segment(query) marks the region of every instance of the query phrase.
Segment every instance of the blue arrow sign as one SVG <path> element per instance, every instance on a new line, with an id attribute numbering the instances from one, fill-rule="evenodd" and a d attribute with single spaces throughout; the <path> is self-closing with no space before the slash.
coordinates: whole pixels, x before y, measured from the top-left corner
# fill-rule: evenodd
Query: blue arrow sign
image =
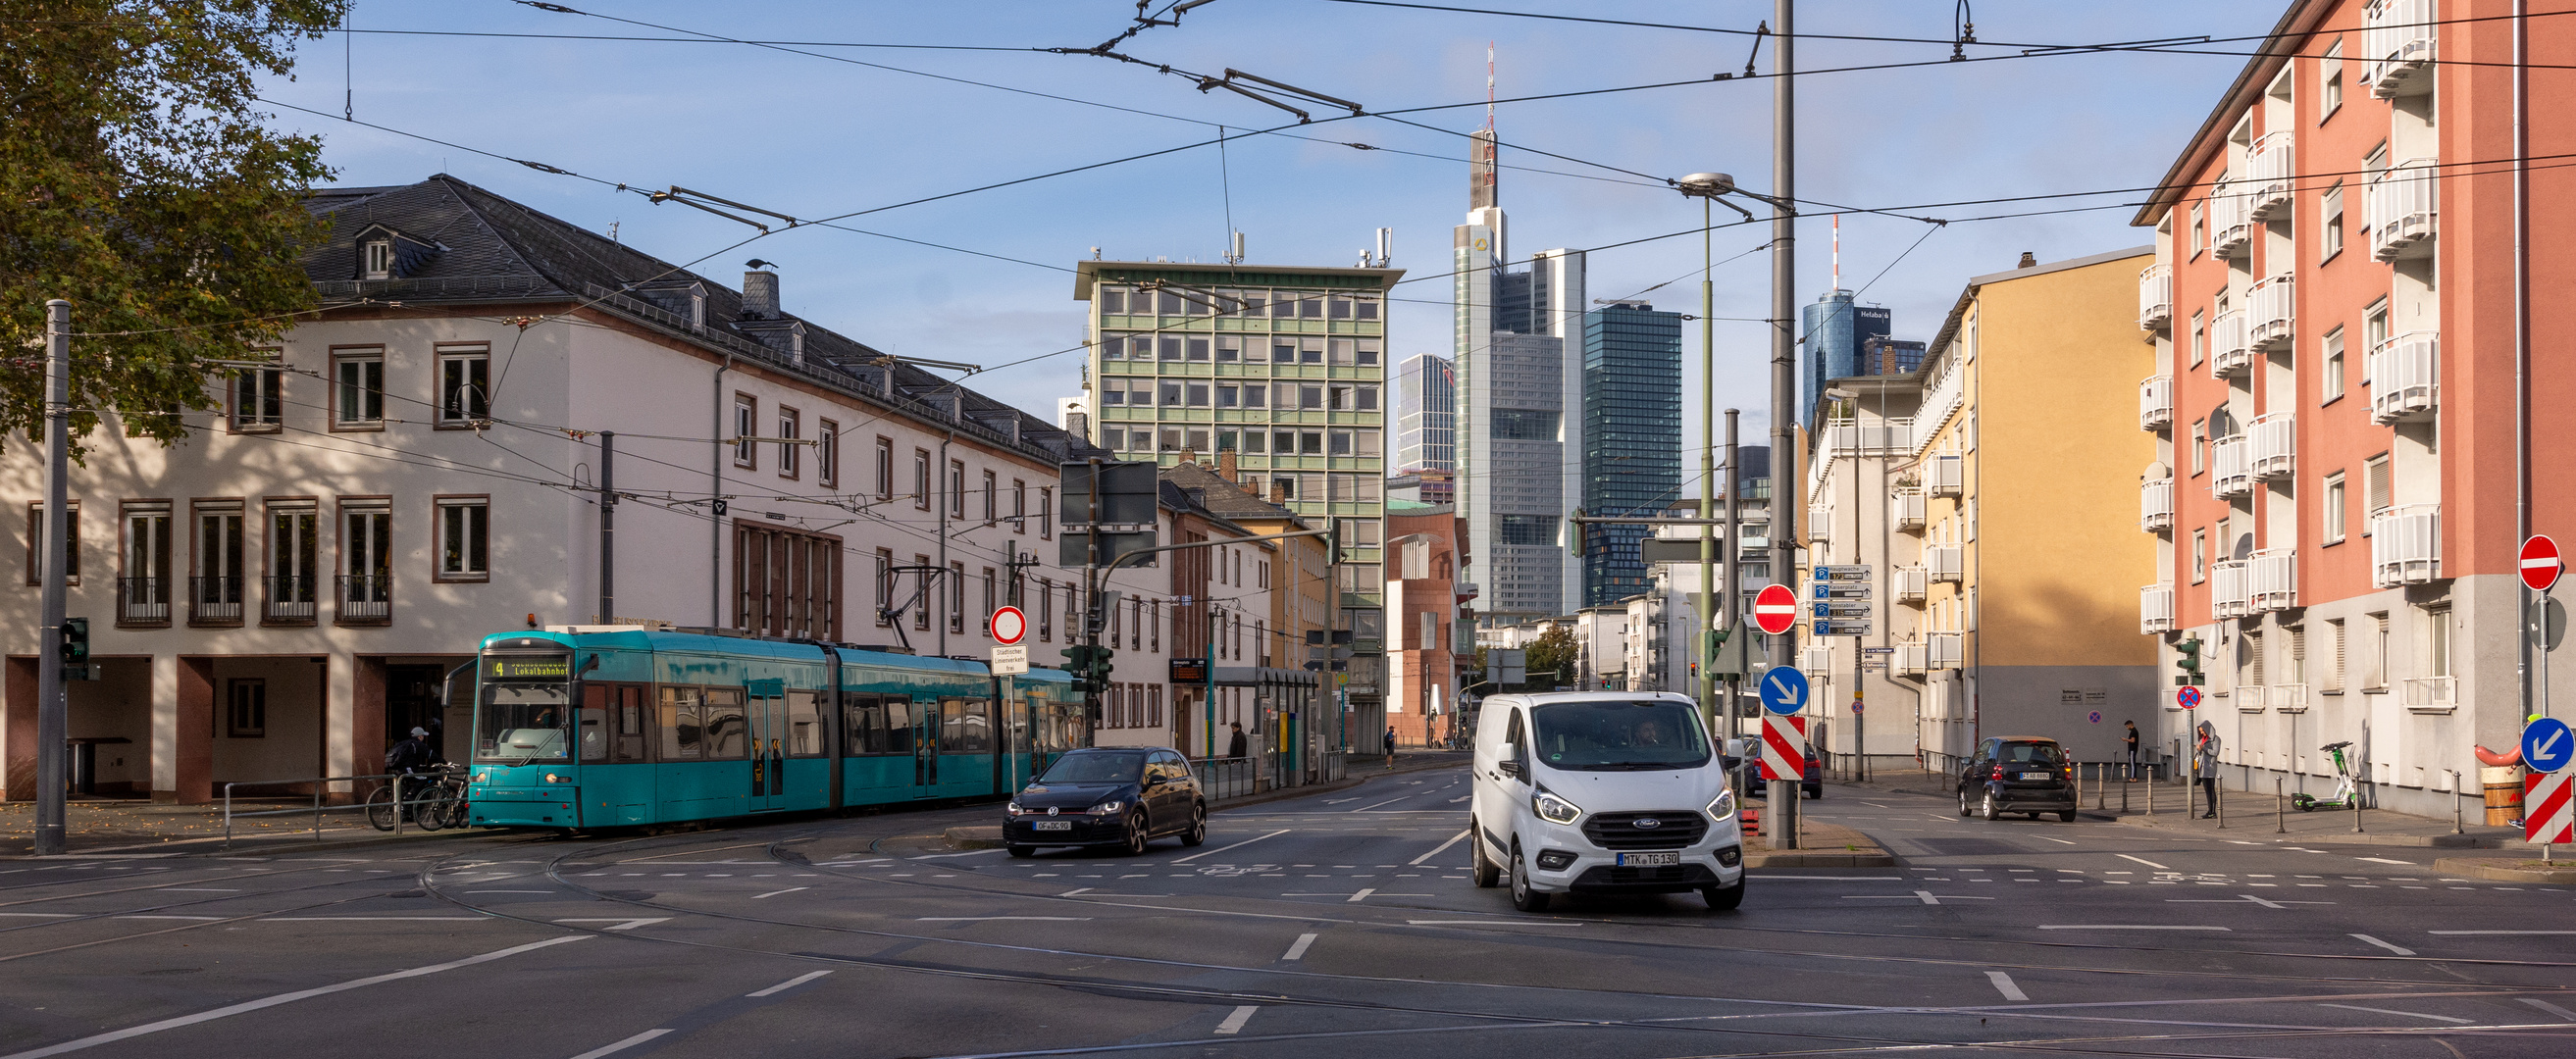
<path id="1" fill-rule="evenodd" d="M 2523 733 L 2521 746 L 2524 763 L 2533 770 L 2540 772 L 2557 772 L 2567 768 L 2576 758 L 2576 732 L 2572 732 L 2568 724 L 2555 718 L 2544 718 L 2530 724 Z"/>
<path id="2" fill-rule="evenodd" d="M 1788 667 L 1774 667 L 1766 671 L 1759 685 L 1759 697 L 1764 708 L 1773 713 L 1785 715 L 1795 714 L 1801 711 L 1809 698 L 1810 685 L 1803 671 Z"/>

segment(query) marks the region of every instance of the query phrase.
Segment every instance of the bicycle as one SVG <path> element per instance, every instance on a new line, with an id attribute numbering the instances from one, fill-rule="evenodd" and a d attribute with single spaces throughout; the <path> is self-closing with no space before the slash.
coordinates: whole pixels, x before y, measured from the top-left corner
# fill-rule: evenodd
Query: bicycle
<path id="1" fill-rule="evenodd" d="M 451 764 L 440 764 L 424 775 L 435 779 L 415 803 L 413 820 L 425 831 L 436 831 L 446 827 L 464 827 L 470 817 L 465 768 Z"/>

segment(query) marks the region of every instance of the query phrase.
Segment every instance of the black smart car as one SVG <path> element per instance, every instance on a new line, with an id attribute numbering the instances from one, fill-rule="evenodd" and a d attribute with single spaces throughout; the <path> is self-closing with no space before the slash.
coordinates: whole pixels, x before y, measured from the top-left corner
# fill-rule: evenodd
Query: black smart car
<path id="1" fill-rule="evenodd" d="M 2046 737 L 1995 737 L 1982 740 L 1974 757 L 1963 765 L 1957 781 L 1958 813 L 1964 817 L 1976 813 L 1991 821 L 2008 812 L 2026 812 L 2035 820 L 2044 812 L 2056 811 L 2061 821 L 2073 822 L 2077 808 L 2070 761 L 2058 743 Z"/>
<path id="2" fill-rule="evenodd" d="M 1115 846 L 1130 854 L 1141 854 L 1155 837 L 1177 835 L 1185 846 L 1200 846 L 1206 838 L 1206 804 L 1189 762 L 1176 751 L 1156 748 L 1091 748 L 1067 752 L 1007 803 L 1003 832 L 1009 855 L 1028 858 L 1040 847 Z"/>

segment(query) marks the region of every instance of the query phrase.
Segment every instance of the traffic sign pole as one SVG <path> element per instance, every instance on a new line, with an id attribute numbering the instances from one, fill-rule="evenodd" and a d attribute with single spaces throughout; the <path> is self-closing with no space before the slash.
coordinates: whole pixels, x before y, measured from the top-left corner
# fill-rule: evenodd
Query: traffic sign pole
<path id="1" fill-rule="evenodd" d="M 2525 587 L 2526 637 L 2522 644 L 2524 681 L 2524 715 L 2548 715 L 2548 593 L 2563 572 L 2563 557 L 2553 537 L 2535 533 L 2525 539 L 2518 551 L 2517 571 Z"/>

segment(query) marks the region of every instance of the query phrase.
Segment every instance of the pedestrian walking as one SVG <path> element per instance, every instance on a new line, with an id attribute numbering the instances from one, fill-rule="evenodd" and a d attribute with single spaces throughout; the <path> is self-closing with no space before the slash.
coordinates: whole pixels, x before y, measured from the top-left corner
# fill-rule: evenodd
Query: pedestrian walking
<path id="1" fill-rule="evenodd" d="M 2136 781 L 2139 766 L 2140 734 L 2133 720 L 2124 721 L 2125 734 L 2124 738 L 2127 757 L 2127 768 L 2126 779 L 2130 782 Z"/>
<path id="2" fill-rule="evenodd" d="M 1227 757 L 1238 759 L 1248 757 L 1248 739 L 1240 723 L 1232 722 Z"/>
<path id="3" fill-rule="evenodd" d="M 2212 722 L 2202 721 L 2198 726 L 2193 760 L 2194 774 L 2202 790 L 2204 809 L 2203 818 L 2214 818 L 2217 814 L 2217 781 L 2221 743 Z"/>
<path id="4" fill-rule="evenodd" d="M 1394 727 L 1391 723 L 1385 733 L 1385 743 L 1387 763 L 1387 768 L 1392 769 L 1395 765 L 1397 733 Z"/>

